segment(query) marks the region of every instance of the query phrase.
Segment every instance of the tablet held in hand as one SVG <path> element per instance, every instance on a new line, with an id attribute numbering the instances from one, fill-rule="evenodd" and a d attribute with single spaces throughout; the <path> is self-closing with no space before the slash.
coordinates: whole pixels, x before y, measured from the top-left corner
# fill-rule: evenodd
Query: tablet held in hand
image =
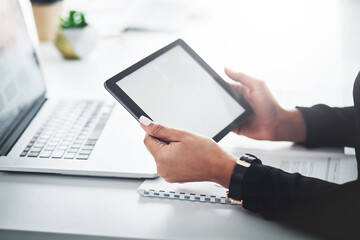
<path id="1" fill-rule="evenodd" d="M 114 76 L 105 82 L 105 88 L 138 120 L 143 115 L 154 121 L 173 128 L 183 129 L 213 138 L 217 142 L 242 122 L 253 110 L 239 92 L 222 79 L 213 69 L 182 40 L 179 39 L 168 45 Z"/>

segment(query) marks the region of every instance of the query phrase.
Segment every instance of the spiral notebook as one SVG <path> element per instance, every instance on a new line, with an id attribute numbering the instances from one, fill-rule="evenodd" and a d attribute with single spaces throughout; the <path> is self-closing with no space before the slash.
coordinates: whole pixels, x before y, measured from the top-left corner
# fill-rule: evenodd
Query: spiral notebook
<path id="1" fill-rule="evenodd" d="M 152 180 L 145 180 L 136 191 L 142 196 L 149 197 L 165 198 L 182 200 L 204 202 L 226 204 L 232 204 L 226 197 L 227 190 L 221 186 L 215 183 L 211 182 L 202 182 L 180 183 L 169 183 L 161 178 L 159 178 Z"/>

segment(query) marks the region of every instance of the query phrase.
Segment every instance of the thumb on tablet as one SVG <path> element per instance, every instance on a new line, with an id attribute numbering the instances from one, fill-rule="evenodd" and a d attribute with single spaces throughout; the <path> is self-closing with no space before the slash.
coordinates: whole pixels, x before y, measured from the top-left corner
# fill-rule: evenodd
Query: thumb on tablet
<path id="1" fill-rule="evenodd" d="M 145 132 L 151 136 L 162 139 L 163 140 L 172 142 L 176 142 L 180 141 L 183 135 L 183 131 L 171 128 L 166 127 L 160 124 L 155 123 L 151 120 L 145 116 L 141 116 L 139 119 L 141 126 L 145 131 Z"/>

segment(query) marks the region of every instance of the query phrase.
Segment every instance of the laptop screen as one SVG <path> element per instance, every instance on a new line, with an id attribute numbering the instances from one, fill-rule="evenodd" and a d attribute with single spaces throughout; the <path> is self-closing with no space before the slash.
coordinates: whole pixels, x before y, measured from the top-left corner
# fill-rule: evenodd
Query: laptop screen
<path id="1" fill-rule="evenodd" d="M 23 17 L 19 3 L 13 0 L 1 0 L 0 3 L 0 89 L 0 146 L 6 139 L 17 124 L 22 121 L 35 103 L 45 95 L 45 87 L 39 65 L 38 60 L 28 34 Z"/>

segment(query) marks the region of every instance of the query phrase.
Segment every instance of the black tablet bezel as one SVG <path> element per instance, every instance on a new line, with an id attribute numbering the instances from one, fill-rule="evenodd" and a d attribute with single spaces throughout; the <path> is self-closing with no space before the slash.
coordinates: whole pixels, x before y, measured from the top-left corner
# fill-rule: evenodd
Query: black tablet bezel
<path id="1" fill-rule="evenodd" d="M 227 83 L 193 50 L 180 38 L 138 62 L 131 66 L 114 76 L 107 80 L 104 84 L 105 87 L 121 105 L 127 109 L 138 122 L 139 118 L 143 115 L 151 119 L 151 117 L 140 108 L 116 83 L 125 77 L 134 72 L 145 65 L 153 60 L 171 49 L 176 46 L 180 46 L 201 66 L 202 66 L 205 71 L 209 73 L 218 84 L 231 96 L 243 107 L 245 111 L 236 118 L 227 126 L 215 136 L 213 138 L 214 141 L 218 142 L 241 123 L 244 119 L 252 113 L 252 109 L 248 103 L 237 90 Z M 213 118 L 216 119 L 216 116 Z"/>

